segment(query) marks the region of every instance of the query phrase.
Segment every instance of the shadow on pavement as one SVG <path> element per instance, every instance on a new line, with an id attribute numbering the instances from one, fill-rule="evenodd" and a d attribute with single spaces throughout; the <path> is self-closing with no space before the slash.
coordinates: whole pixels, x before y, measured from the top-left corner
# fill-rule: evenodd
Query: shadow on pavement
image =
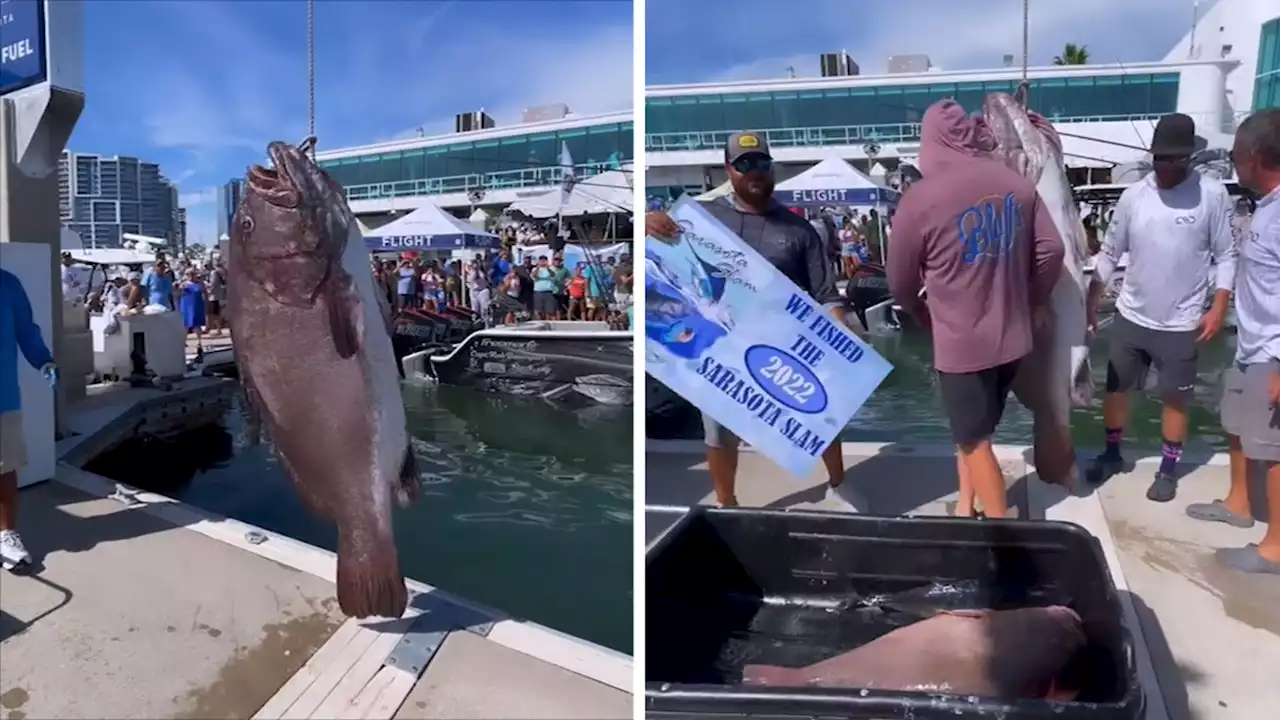
<path id="1" fill-rule="evenodd" d="M 1200 720 L 1200 716 L 1190 708 L 1188 686 L 1202 683 L 1205 679 L 1205 674 L 1193 665 L 1178 662 L 1174 657 L 1157 616 L 1139 595 L 1131 591 L 1125 590 L 1119 593 L 1128 597 L 1135 610 L 1150 659 L 1158 682 L 1169 720 Z"/>

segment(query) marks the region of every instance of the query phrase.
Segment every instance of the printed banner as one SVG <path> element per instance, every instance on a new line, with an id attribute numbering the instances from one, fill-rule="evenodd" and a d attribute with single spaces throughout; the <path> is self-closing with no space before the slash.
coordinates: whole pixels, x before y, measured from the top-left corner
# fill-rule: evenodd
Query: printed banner
<path id="1" fill-rule="evenodd" d="M 646 371 L 794 475 L 803 478 L 891 370 L 891 365 L 797 286 L 708 213 L 696 200 L 686 196 L 675 203 L 668 213 L 684 231 L 675 242 L 648 237 L 645 246 Z"/>

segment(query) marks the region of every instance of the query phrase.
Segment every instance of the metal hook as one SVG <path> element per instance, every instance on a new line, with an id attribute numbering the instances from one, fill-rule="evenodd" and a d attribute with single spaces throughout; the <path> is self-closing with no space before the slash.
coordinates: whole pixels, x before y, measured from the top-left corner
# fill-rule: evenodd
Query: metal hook
<path id="1" fill-rule="evenodd" d="M 306 154 L 310 153 L 316 142 L 316 137 L 312 135 L 304 138 L 297 146 L 300 152 Z"/>

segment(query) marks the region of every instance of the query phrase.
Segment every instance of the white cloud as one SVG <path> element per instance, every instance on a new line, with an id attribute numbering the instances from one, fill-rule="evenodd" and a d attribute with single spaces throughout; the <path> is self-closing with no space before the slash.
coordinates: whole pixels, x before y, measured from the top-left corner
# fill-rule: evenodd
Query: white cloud
<path id="1" fill-rule="evenodd" d="M 440 3 L 411 22 L 362 24 L 343 29 L 344 47 L 317 50 L 317 133 L 322 149 L 369 143 L 391 133 L 385 126 L 405 128 L 394 136 L 411 138 L 420 126 L 430 135 L 452 132 L 455 113 L 483 109 L 502 126 L 517 123 L 524 108 L 562 102 L 578 115 L 627 109 L 632 105 L 632 24 L 599 27 L 562 38 L 517 23 L 469 27 L 460 1 Z M 169 63 L 155 68 L 142 115 L 154 146 L 189 152 L 194 174 L 201 175 L 230 155 L 252 159 L 263 154 L 267 141 L 301 139 L 306 130 L 306 56 L 282 54 L 270 37 L 241 21 L 226 5 L 193 2 L 164 5 L 166 11 L 182 14 L 200 42 L 219 48 L 208 68 Z M 318 13 L 317 27 L 344 21 L 341 12 Z M 389 3 L 386 15 L 415 6 L 403 3 Z M 368 2 L 369 13 L 377 13 L 376 3 Z"/>
<path id="2" fill-rule="evenodd" d="M 434 87 L 436 98 L 443 94 L 461 96 L 468 90 L 477 97 L 483 92 L 493 98 L 492 102 L 452 102 L 449 110 L 424 113 L 421 127 L 428 136 L 453 132 L 454 114 L 470 110 L 484 110 L 501 127 L 519 123 L 523 109 L 564 102 L 574 114 L 583 115 L 633 109 L 633 36 L 631 27 L 604 27 L 593 34 L 573 38 L 562 43 L 541 34 L 514 33 L 495 39 L 491 46 L 497 51 L 441 58 L 440 63 L 412 81 L 412 88 L 421 88 L 421 97 L 430 98 Z M 395 139 L 409 138 L 416 135 L 416 126 L 397 133 Z M 466 66 L 466 73 L 457 73 L 460 66 Z"/>
<path id="3" fill-rule="evenodd" d="M 752 53 L 730 49 L 725 60 L 707 76 L 687 78 L 688 82 L 786 78 L 788 65 L 801 77 L 819 75 L 818 54 L 844 49 L 859 65 L 863 74 L 884 74 L 890 55 L 925 54 L 941 69 L 997 68 L 1005 54 L 1022 55 L 1022 0 L 969 0 L 960 3 L 937 0 L 901 0 L 876 4 L 872 12 L 863 2 L 816 3 L 804 12 L 776 12 L 792 4 L 783 0 L 747 0 L 747 4 L 773 8 L 769 23 L 759 23 L 759 12 L 721 13 L 716 23 L 706 29 L 718 38 L 733 38 L 733 47 L 757 49 Z M 1072 0 L 1062 3 L 1032 0 L 1029 16 L 1030 65 L 1048 65 L 1067 43 L 1087 45 L 1093 63 L 1127 62 L 1160 59 L 1190 27 L 1192 0 Z M 665 11 L 668 1 L 650 2 L 651 14 Z M 649 30 L 650 44 L 667 41 Z M 775 52 L 757 52 L 761 48 L 776 48 Z"/>
<path id="4" fill-rule="evenodd" d="M 300 137 L 306 122 L 290 110 L 305 102 L 304 83 L 279 83 L 278 77 L 305 77 L 305 60 L 282 53 L 270 37 L 239 21 L 228 7 L 218 3 L 194 2 L 156 5 L 159 10 L 179 15 L 198 65 L 171 59 L 149 69 L 149 82 L 141 89 L 141 118 L 153 147 L 185 151 L 193 157 L 185 177 L 197 175 L 219 164 L 220 155 L 230 152 L 264 152 L 266 143 L 275 139 Z M 199 54 L 198 48 L 208 48 L 208 54 Z"/>
<path id="5" fill-rule="evenodd" d="M 187 244 L 197 243 L 208 247 L 215 245 L 217 241 L 217 204 L 207 203 L 188 207 L 187 218 Z"/>

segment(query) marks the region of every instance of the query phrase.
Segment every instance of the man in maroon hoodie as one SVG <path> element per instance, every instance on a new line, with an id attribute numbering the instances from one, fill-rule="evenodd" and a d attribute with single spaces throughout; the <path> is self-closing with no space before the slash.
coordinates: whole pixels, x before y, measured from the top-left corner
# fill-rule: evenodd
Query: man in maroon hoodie
<path id="1" fill-rule="evenodd" d="M 974 492 L 989 517 L 1003 517 L 1007 511 L 1005 483 L 991 444 L 1020 360 L 1032 350 L 1032 324 L 1045 317 L 1050 295 L 1063 267 L 1064 248 L 1059 232 L 1031 182 L 988 155 L 995 142 L 982 120 L 969 118 L 961 106 L 947 99 L 932 106 L 924 114 L 919 167 L 923 176 L 904 196 L 895 215 L 893 244 L 886 269 L 893 297 L 905 310 L 933 332 L 934 356 L 943 402 L 959 452 L 960 496 L 956 515 L 971 515 Z M 927 287 L 927 303 L 918 296 Z"/>

